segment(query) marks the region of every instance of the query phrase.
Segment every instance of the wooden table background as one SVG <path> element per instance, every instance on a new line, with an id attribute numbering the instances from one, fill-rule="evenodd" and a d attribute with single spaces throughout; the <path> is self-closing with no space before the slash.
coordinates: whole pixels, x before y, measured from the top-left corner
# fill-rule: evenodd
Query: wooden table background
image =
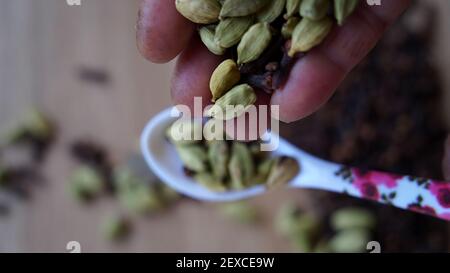
<path id="1" fill-rule="evenodd" d="M 166 251 L 290 251 L 289 243 L 275 235 L 272 224 L 274 212 L 287 199 L 307 200 L 307 195 L 302 192 L 276 192 L 254 201 L 264 213 L 264 226 L 245 226 L 233 223 L 221 216 L 215 207 L 188 202 L 183 202 L 168 213 L 146 218 L 135 219 L 134 231 L 129 241 L 119 245 L 108 242 L 102 237 L 99 228 L 103 218 L 118 208 L 117 203 L 107 199 L 99 201 L 93 206 L 83 207 L 74 201 L 67 192 L 68 175 L 75 164 L 67 156 L 67 144 L 80 137 L 90 136 L 112 148 L 113 158 L 118 162 L 122 161 L 133 151 L 137 151 L 137 140 L 143 126 L 150 117 L 170 104 L 169 83 L 172 64 L 154 65 L 147 62 L 138 54 L 135 44 L 135 25 L 138 1 L 108 0 L 82 0 L 81 7 L 69 7 L 64 0 L 0 0 L 0 132 L 6 130 L 32 105 L 37 105 L 56 119 L 60 127 L 60 135 L 44 165 L 45 175 L 48 181 L 45 187 L 35 190 L 33 200 L 26 203 L 16 202 L 9 218 L 0 218 L 0 251 L 64 252 L 67 242 L 74 240 L 81 243 L 83 251 L 128 251 L 139 252 Z M 112 76 L 112 82 L 106 87 L 83 83 L 78 78 L 77 72 L 80 66 L 106 69 Z M 450 66 L 450 53 L 446 39 L 437 42 L 439 64 L 447 71 Z M 448 37 L 450 22 L 448 0 L 434 0 L 437 4 L 446 6 L 440 9 L 443 28 L 437 31 Z"/>

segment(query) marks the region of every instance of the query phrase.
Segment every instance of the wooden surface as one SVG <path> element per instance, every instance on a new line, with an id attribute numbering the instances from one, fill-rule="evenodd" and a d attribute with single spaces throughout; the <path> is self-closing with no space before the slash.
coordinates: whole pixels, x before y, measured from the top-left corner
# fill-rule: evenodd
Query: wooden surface
<path id="1" fill-rule="evenodd" d="M 33 200 L 27 203 L 17 202 L 9 218 L 0 218 L 0 251 L 25 251 L 64 252 L 67 242 L 74 240 L 81 243 L 83 251 L 246 251 L 290 251 L 289 245 L 274 234 L 272 224 L 274 211 L 287 197 L 300 198 L 302 194 L 296 193 L 277 192 L 255 201 L 265 213 L 263 226 L 244 226 L 232 223 L 219 214 L 215 207 L 185 201 L 166 214 L 136 220 L 133 234 L 129 242 L 119 245 L 109 243 L 101 237 L 99 227 L 103 218 L 118 208 L 117 202 L 105 199 L 89 207 L 82 207 L 73 200 L 67 192 L 68 175 L 75 164 L 67 156 L 67 146 L 72 140 L 85 136 L 91 136 L 112 148 L 113 158 L 118 162 L 123 161 L 132 150 L 136 151 L 139 133 L 146 121 L 153 115 L 170 104 L 169 86 L 171 65 L 151 65 L 138 55 L 134 40 L 134 29 L 138 1 L 108 0 L 82 0 L 82 7 L 70 7 L 62 0 L 1 0 L 0 19 L 0 131 L 5 130 L 31 105 L 37 105 L 55 118 L 60 127 L 60 136 L 44 166 L 47 185 L 35 191 Z M 106 88 L 80 82 L 77 73 L 80 66 L 86 66 L 107 70 L 113 79 Z M 442 66 L 449 67 L 450 56 L 445 56 Z"/>

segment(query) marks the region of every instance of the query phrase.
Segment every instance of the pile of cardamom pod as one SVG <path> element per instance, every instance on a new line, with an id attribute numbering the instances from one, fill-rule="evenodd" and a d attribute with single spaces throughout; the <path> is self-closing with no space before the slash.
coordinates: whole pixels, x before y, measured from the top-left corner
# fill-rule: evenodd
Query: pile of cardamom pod
<path id="1" fill-rule="evenodd" d="M 275 220 L 275 224 L 277 231 L 291 243 L 294 249 L 306 253 L 362 253 L 367 252 L 367 244 L 373 239 L 375 231 L 377 227 L 377 221 L 376 217 L 371 211 L 361 207 L 343 207 L 333 210 L 332 213 L 325 218 L 311 212 L 304 212 L 294 204 L 288 203 L 281 208 Z"/>
<path id="2" fill-rule="evenodd" d="M 216 104 L 207 112 L 208 116 L 223 120 L 231 119 L 244 113 L 246 108 L 256 102 L 255 88 L 271 94 L 282 85 L 288 76 L 294 60 L 322 42 L 327 36 L 335 24 L 342 25 L 347 17 L 354 11 L 358 4 L 359 0 L 176 0 L 176 8 L 185 17 L 195 23 L 199 24 L 199 35 L 205 46 L 214 54 L 224 56 L 225 61 L 219 65 L 212 75 L 210 85 L 212 100 Z M 228 105 L 234 106 L 239 105 L 245 106 L 239 111 L 226 111 Z"/>
<path id="3" fill-rule="evenodd" d="M 291 179 L 297 175 L 300 169 L 298 162 L 294 159 L 286 156 L 275 157 L 271 157 L 270 153 L 261 151 L 259 141 L 246 143 L 237 141 L 219 140 L 194 140 L 195 131 L 202 133 L 203 124 L 199 121 L 185 121 L 179 120 L 172 124 L 167 130 L 166 137 L 175 147 L 184 168 L 185 173 L 203 186 L 213 191 L 222 192 L 230 190 L 240 190 L 254 186 L 263 184 L 270 188 L 288 183 Z M 174 133 L 182 131 L 184 135 L 183 140 L 177 140 L 173 137 Z"/>

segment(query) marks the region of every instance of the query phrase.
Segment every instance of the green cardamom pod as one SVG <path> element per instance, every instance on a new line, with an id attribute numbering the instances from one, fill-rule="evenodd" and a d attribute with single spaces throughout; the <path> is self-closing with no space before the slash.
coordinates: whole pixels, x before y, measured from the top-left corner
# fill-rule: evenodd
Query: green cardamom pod
<path id="1" fill-rule="evenodd" d="M 262 176 L 267 178 L 269 175 L 271 171 L 273 166 L 276 162 L 276 159 L 274 158 L 267 158 L 269 159 L 265 159 L 263 162 L 259 164 L 258 169 L 258 174 Z"/>
<path id="2" fill-rule="evenodd" d="M 195 172 L 202 172 L 206 171 L 207 167 L 207 163 L 208 157 L 206 149 L 202 146 L 198 145 L 176 145 L 176 149 L 181 160 L 184 166 L 188 169 Z"/>
<path id="3" fill-rule="evenodd" d="M 342 26 L 347 17 L 353 13 L 359 3 L 359 0 L 334 0 L 334 13 L 337 20 L 338 24 Z"/>
<path id="4" fill-rule="evenodd" d="M 213 119 L 209 119 L 205 124 L 203 130 L 204 140 L 208 143 L 215 140 L 225 140 L 224 123 L 222 120 Z"/>
<path id="5" fill-rule="evenodd" d="M 202 140 L 202 122 L 195 120 L 187 120 L 178 120 L 171 125 L 166 131 L 166 136 L 170 142 L 176 145 L 186 145 L 193 144 L 197 143 Z"/>
<path id="6" fill-rule="evenodd" d="M 337 253 L 361 253 L 366 251 L 366 247 L 371 238 L 369 231 L 364 229 L 351 229 L 339 232 L 329 241 L 329 246 L 332 252 Z"/>
<path id="7" fill-rule="evenodd" d="M 185 17 L 191 21 L 198 24 L 208 24 L 217 22 L 219 20 L 219 16 L 221 9 L 220 3 L 216 0 L 176 0 L 175 2 L 177 10 Z"/>
<path id="8" fill-rule="evenodd" d="M 255 169 L 252 154 L 247 144 L 242 142 L 236 141 L 234 141 L 232 147 L 232 155 L 238 157 L 244 167 L 244 176 L 246 179 L 250 179 L 254 173 Z"/>
<path id="9" fill-rule="evenodd" d="M 80 201 L 88 201 L 95 197 L 99 195 L 104 188 L 105 182 L 101 174 L 96 170 L 90 167 L 83 166 L 75 170 L 71 176 L 71 192 L 76 199 Z"/>
<path id="10" fill-rule="evenodd" d="M 300 221 L 298 220 L 304 216 L 299 209 L 296 204 L 292 203 L 293 202 L 289 202 L 282 205 L 277 214 L 275 220 L 275 227 L 277 231 L 281 235 L 285 237 L 290 237 L 294 234 L 300 231 L 299 225 L 300 227 L 301 225 L 303 230 L 307 229 L 308 224 L 304 223 L 310 221 Z"/>
<path id="11" fill-rule="evenodd" d="M 25 126 L 26 127 L 30 134 L 37 138 L 42 139 L 46 139 L 50 137 L 53 133 L 53 127 L 50 120 L 42 113 L 35 109 L 32 109 L 29 113 L 25 121 L 24 127 Z"/>
<path id="12" fill-rule="evenodd" d="M 147 173 L 141 173 L 137 166 L 137 162 L 133 159 L 126 165 L 115 169 L 113 179 L 115 188 L 117 191 L 118 198 L 122 205 L 130 211 L 136 213 L 149 213 L 158 211 L 168 205 L 170 201 L 174 200 L 174 193 L 170 194 L 167 192 L 163 192 L 166 187 L 160 184 L 155 181 L 151 181 L 151 176 Z"/>
<path id="13" fill-rule="evenodd" d="M 212 174 L 205 172 L 201 173 L 199 173 L 194 176 L 194 180 L 195 180 L 201 185 L 209 189 L 210 190 L 217 192 L 223 192 L 227 190 L 227 189 L 224 183 L 223 183 L 212 175 Z"/>
<path id="14" fill-rule="evenodd" d="M 271 23 L 277 19 L 282 13 L 283 12 L 286 5 L 286 0 L 272 0 L 269 4 L 265 6 L 262 10 L 258 12 L 257 16 L 257 20 L 260 22 L 264 22 Z"/>
<path id="15" fill-rule="evenodd" d="M 285 19 L 289 19 L 290 17 L 298 15 L 300 9 L 300 5 L 302 1 L 303 0 L 287 0 L 286 3 L 286 13 L 284 16 Z"/>
<path id="16" fill-rule="evenodd" d="M 26 115 L 21 123 L 19 123 L 18 127 L 7 133 L 6 142 L 11 144 L 24 142 L 28 142 L 30 138 L 36 139 L 41 141 L 46 142 L 51 139 L 54 133 L 54 127 L 51 121 L 42 113 L 35 109 L 31 109 Z"/>
<path id="17" fill-rule="evenodd" d="M 317 235 L 317 232 L 320 228 L 320 224 L 314 216 L 306 214 L 302 214 L 294 217 L 293 228 L 292 226 L 294 232 L 292 233 L 290 238 L 293 242 L 294 247 L 299 251 L 305 253 L 310 253 L 313 249 L 314 243 L 314 239 Z"/>
<path id="18" fill-rule="evenodd" d="M 290 203 L 288 203 L 281 208 L 275 220 L 276 227 L 279 233 L 291 241 L 296 250 L 303 252 L 309 252 L 312 250 L 315 240 L 317 236 L 317 232 L 320 228 L 320 223 L 314 216 L 307 214 L 302 213 L 297 206 Z"/>
<path id="19" fill-rule="evenodd" d="M 131 230 L 130 229 L 130 224 L 126 219 L 121 216 L 117 215 L 112 215 L 114 216 L 110 216 L 103 222 L 101 227 L 102 229 L 103 236 L 107 239 L 111 241 L 119 241 L 123 239 L 128 236 Z"/>
<path id="20" fill-rule="evenodd" d="M 253 224 L 257 223 L 260 218 L 259 213 L 255 206 L 253 206 L 247 202 L 243 201 L 239 202 L 228 203 L 221 205 L 220 210 L 226 217 L 239 223 L 246 224 Z"/>
<path id="21" fill-rule="evenodd" d="M 255 172 L 255 168 L 251 152 L 245 144 L 235 141 L 233 143 L 230 162 L 229 165 L 229 172 L 231 179 L 231 185 L 233 189 L 241 189 L 246 188 L 253 178 Z"/>
<path id="22" fill-rule="evenodd" d="M 223 181 L 227 177 L 228 171 L 228 166 L 229 152 L 228 145 L 226 141 L 220 140 L 216 140 L 208 142 L 208 153 L 209 161 L 214 177 L 219 181 Z"/>
<path id="23" fill-rule="evenodd" d="M 262 184 L 266 183 L 268 177 L 273 166 L 276 161 L 276 159 L 272 158 L 266 158 L 268 159 L 264 159 L 262 162 L 258 164 L 257 169 L 257 173 L 255 179 L 255 183 L 258 184 Z"/>
<path id="24" fill-rule="evenodd" d="M 203 43 L 208 49 L 211 52 L 216 55 L 223 55 L 227 49 L 222 47 L 215 42 L 215 27 L 211 26 L 204 26 L 206 27 L 201 27 L 199 30 L 199 35 Z"/>
<path id="25" fill-rule="evenodd" d="M 119 168 L 116 168 L 114 171 L 113 179 L 115 190 L 116 188 L 119 192 L 125 190 L 133 186 L 134 185 L 132 184 L 144 182 L 141 180 L 146 180 L 139 177 L 127 166 L 123 166 Z"/>
<path id="26" fill-rule="evenodd" d="M 288 183 L 299 173 L 300 169 L 298 162 L 293 158 L 285 156 L 278 158 L 271 168 L 270 173 L 267 179 L 267 187 L 274 188 L 272 187 L 283 185 Z"/>
<path id="27" fill-rule="evenodd" d="M 207 110 L 206 115 L 213 118 L 221 120 L 229 120 L 239 116 L 245 113 L 249 107 L 251 107 L 256 101 L 256 95 L 252 87 L 247 84 L 243 84 L 235 87 L 229 91 L 224 95 L 216 101 L 216 102 L 211 108 Z"/>
<path id="28" fill-rule="evenodd" d="M 152 187 L 145 183 L 138 183 L 137 181 L 133 181 L 128 187 L 118 192 L 118 197 L 121 204 L 130 211 L 134 213 L 141 214 L 155 212 L 159 211 L 164 208 L 164 202 Z"/>
<path id="29" fill-rule="evenodd" d="M 233 17 L 238 17 L 251 15 L 256 13 L 260 10 L 272 0 L 226 0 L 223 4 L 222 8 L 220 12 L 220 18 Z"/>
<path id="30" fill-rule="evenodd" d="M 292 43 L 288 55 L 292 57 L 299 52 L 306 52 L 318 45 L 325 39 L 331 30 L 333 26 L 333 20 L 327 17 L 323 19 L 318 21 L 314 21 L 306 18 L 303 18 L 298 24 L 294 30 L 292 34 Z"/>
<path id="31" fill-rule="evenodd" d="M 235 85 L 239 82 L 240 78 L 240 72 L 235 61 L 230 59 L 224 61 L 216 68 L 211 77 L 210 84 L 210 88 L 212 95 L 212 100 L 213 102 L 220 98 L 222 95 L 228 91 Z"/>
<path id="32" fill-rule="evenodd" d="M 307 18 L 311 20 L 320 20 L 324 18 L 327 14 L 328 11 L 330 7 L 330 0 L 303 0 L 300 7 L 300 15 L 305 18 Z"/>
<path id="33" fill-rule="evenodd" d="M 240 164 L 240 159 L 236 156 L 232 155 L 230 159 L 228 167 L 231 180 L 230 187 L 234 190 L 241 190 L 246 188 L 244 176 L 243 178 L 243 168 Z"/>
<path id="34" fill-rule="evenodd" d="M 252 24 L 254 20 L 250 15 L 246 17 L 236 17 L 228 18 L 221 20 L 216 29 L 215 36 L 215 43 L 219 46 L 223 48 L 229 48 L 237 44 Z"/>
<path id="35" fill-rule="evenodd" d="M 366 209 L 360 208 L 348 207 L 350 208 L 344 208 L 340 209 L 333 214 L 330 221 L 332 228 L 337 231 L 350 229 L 354 228 L 373 229 L 376 223 L 376 219 L 372 213 Z"/>
<path id="36" fill-rule="evenodd" d="M 295 28 L 298 24 L 300 22 L 300 18 L 296 17 L 291 17 L 283 24 L 281 32 L 283 37 L 286 39 L 290 39 Z"/>
<path id="37" fill-rule="evenodd" d="M 259 58 L 260 56 L 268 46 L 272 38 L 272 34 L 270 26 L 268 23 L 257 23 L 251 27 L 244 35 L 241 41 L 238 46 L 237 50 L 238 54 L 238 65 L 251 62 Z"/>

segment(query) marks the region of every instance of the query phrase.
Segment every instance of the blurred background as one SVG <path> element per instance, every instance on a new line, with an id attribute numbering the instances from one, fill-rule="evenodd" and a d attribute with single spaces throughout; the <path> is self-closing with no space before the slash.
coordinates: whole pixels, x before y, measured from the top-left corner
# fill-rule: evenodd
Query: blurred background
<path id="1" fill-rule="evenodd" d="M 337 195 L 304 190 L 277 191 L 244 203 L 225 206 L 201 203 L 182 197 L 171 199 L 170 204 L 147 211 L 135 211 L 115 193 L 106 192 L 87 203 L 74 197 L 71 178 L 80 166 L 80 156 L 97 152 L 112 170 L 124 165 L 139 156 L 138 139 L 142 128 L 151 117 L 171 104 L 169 87 L 172 64 L 154 65 L 144 60 L 138 53 L 135 43 L 135 25 L 139 0 L 81 0 L 81 6 L 69 6 L 64 0 L 0 0 L 0 135 L 6 138 L 30 115 L 30 108 L 38 109 L 52 123 L 52 136 L 46 143 L 32 142 L 31 146 L 38 155 L 19 176 L 20 187 L 0 186 L 0 252 L 66 252 L 67 242 L 79 241 L 83 252 L 210 252 L 268 252 L 317 251 L 328 242 L 343 240 L 346 246 L 358 238 L 335 239 L 339 233 L 332 224 L 337 211 L 349 207 L 362 209 L 376 221 L 368 226 L 371 239 L 379 241 L 383 251 L 404 252 L 448 252 L 450 244 L 450 229 L 447 223 L 427 217 Z M 332 100 L 318 113 L 302 121 L 282 126 L 282 135 L 301 147 L 319 156 L 343 163 L 442 179 L 441 160 L 450 117 L 450 78 L 445 76 L 450 70 L 450 8 L 447 0 L 417 1 L 374 51 L 349 77 Z M 9 149 L 3 148 L 0 155 L 24 161 L 22 148 L 15 149 L 10 156 Z M 289 229 L 299 227 L 294 235 L 283 226 L 286 221 Z"/>

